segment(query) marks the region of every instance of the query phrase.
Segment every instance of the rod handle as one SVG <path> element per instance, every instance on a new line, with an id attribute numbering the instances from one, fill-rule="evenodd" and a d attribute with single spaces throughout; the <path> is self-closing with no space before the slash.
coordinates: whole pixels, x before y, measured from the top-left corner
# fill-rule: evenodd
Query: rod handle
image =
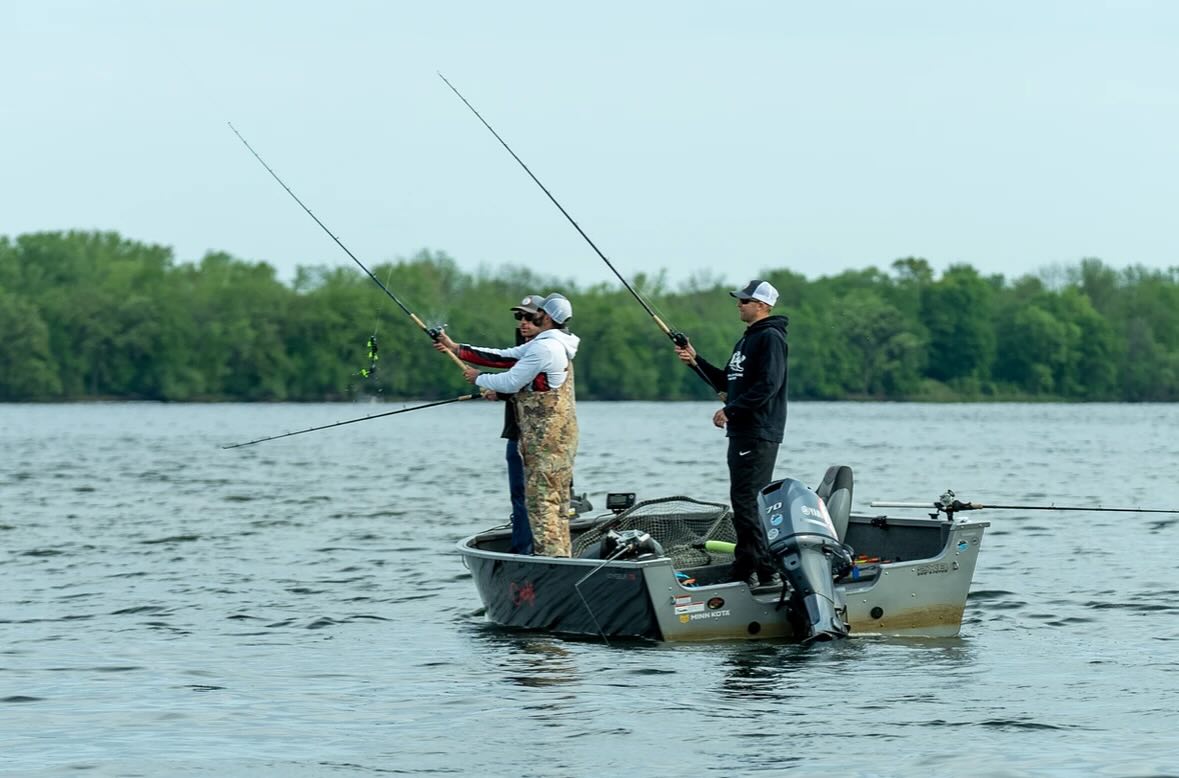
<path id="1" fill-rule="evenodd" d="M 652 317 L 661 330 L 667 335 L 674 345 L 680 348 L 686 348 L 689 344 L 689 339 L 685 333 L 671 330 L 658 316 L 653 314 Z M 693 358 L 689 363 L 691 367 L 696 368 L 696 362 Z"/>
<path id="2" fill-rule="evenodd" d="M 440 330 L 428 327 L 417 315 L 411 312 L 409 315 L 414 323 L 434 341 L 437 342 L 440 334 Z M 465 370 L 466 366 L 453 352 L 448 350 L 443 353 L 455 363 L 460 370 Z"/>

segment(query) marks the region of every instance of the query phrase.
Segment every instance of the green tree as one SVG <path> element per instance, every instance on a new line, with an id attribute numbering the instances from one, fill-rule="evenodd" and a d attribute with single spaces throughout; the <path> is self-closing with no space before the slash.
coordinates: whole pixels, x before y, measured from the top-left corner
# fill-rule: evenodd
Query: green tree
<path id="1" fill-rule="evenodd" d="M 844 296 L 839 303 L 838 335 L 847 345 L 847 358 L 854 366 L 844 390 L 857 395 L 879 398 L 904 396 L 916 392 L 920 385 L 926 344 L 914 323 L 907 322 L 900 310 L 883 300 L 878 293 L 870 290 L 855 290 Z"/>
<path id="2" fill-rule="evenodd" d="M 39 399 L 57 396 L 62 390 L 49 345 L 48 328 L 34 305 L 0 288 L 0 347 L 0 401 Z"/>
<path id="3" fill-rule="evenodd" d="M 983 278 L 970 266 L 959 265 L 949 268 L 940 280 L 924 288 L 921 300 L 921 320 L 929 335 L 928 376 L 940 381 L 971 378 L 983 381 L 989 379 L 991 366 L 995 356 L 996 340 L 992 319 L 994 285 Z"/>
<path id="4" fill-rule="evenodd" d="M 176 262 L 169 248 L 137 242 L 114 233 L 70 231 L 0 237 L 0 320 L 7 338 L 0 352 L 0 397 L 41 400 L 110 397 L 159 399 L 324 400 L 372 393 L 392 397 L 443 397 L 470 391 L 453 362 L 436 353 L 418 326 L 363 274 L 345 263 L 299 269 L 292 284 L 282 283 L 271 266 L 212 251 L 197 262 Z M 1070 268 L 1052 267 L 1008 282 L 959 265 L 936 277 L 927 260 L 910 256 L 892 262 L 889 273 L 869 267 L 811 280 L 787 268 L 762 272 L 781 292 L 776 312 L 790 317 L 791 397 L 833 399 L 853 397 L 962 399 L 980 395 L 1134 401 L 1179 399 L 1179 267 L 1164 271 L 1133 267 L 1118 271 L 1091 257 Z M 509 345 L 513 337 L 508 311 L 524 294 L 562 291 L 574 301 L 573 331 L 584 339 L 577 363 L 579 396 L 588 399 L 705 399 L 713 392 L 677 360 L 668 339 L 622 285 L 604 282 L 587 288 L 519 266 L 466 273 L 443 251 L 425 251 L 372 270 L 427 326 L 445 326 L 454 338 L 480 345 Z M 728 280 L 714 270 L 672 291 L 664 273 L 633 278 L 633 285 L 667 325 L 687 333 L 702 356 L 722 365 L 742 329 L 729 290 L 748 279 Z M 373 379 L 357 375 L 368 364 L 366 340 L 377 334 L 381 360 Z"/>
<path id="5" fill-rule="evenodd" d="M 1051 394 L 1059 390 L 1059 377 L 1065 372 L 1071 355 L 1070 348 L 1071 334 L 1067 324 L 1058 320 L 1053 314 L 1036 305 L 1021 306 L 1000 328 L 1001 340 L 1004 345 L 996 365 L 996 377 L 1013 383 L 1033 394 Z"/>

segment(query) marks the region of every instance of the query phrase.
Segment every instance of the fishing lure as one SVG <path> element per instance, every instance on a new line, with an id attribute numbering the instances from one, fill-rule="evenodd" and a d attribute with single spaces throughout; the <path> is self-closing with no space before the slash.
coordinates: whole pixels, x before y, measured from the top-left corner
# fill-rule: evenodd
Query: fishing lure
<path id="1" fill-rule="evenodd" d="M 367 347 L 367 359 L 370 361 L 368 367 L 364 367 L 357 371 L 356 375 L 366 380 L 373 377 L 376 373 L 378 368 L 379 354 L 379 349 L 376 335 L 374 334 L 368 338 L 366 345 Z"/>

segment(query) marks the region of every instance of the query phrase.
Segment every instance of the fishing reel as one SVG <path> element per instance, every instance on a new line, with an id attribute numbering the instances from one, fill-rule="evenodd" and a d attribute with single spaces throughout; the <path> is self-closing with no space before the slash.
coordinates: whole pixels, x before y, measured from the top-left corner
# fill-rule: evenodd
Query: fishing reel
<path id="1" fill-rule="evenodd" d="M 948 520 L 952 520 L 954 512 L 982 509 L 983 505 L 958 500 L 953 490 L 946 490 L 933 505 L 937 512 L 930 514 L 931 518 L 937 518 L 938 512 L 944 512 Z"/>
<path id="2" fill-rule="evenodd" d="M 637 559 L 666 556 L 662 546 L 647 533 L 637 529 L 631 529 L 622 531 L 612 530 L 608 531 L 602 538 L 600 548 L 600 557 L 607 560 L 620 559 Z"/>

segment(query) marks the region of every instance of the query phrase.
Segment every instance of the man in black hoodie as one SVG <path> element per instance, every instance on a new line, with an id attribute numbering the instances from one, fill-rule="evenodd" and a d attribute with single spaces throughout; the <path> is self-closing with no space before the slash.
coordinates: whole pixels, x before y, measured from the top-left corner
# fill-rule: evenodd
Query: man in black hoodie
<path id="1" fill-rule="evenodd" d="M 771 480 L 779 446 L 783 439 L 786 416 L 788 373 L 787 317 L 770 314 L 778 298 L 778 291 L 766 280 L 754 280 L 740 290 L 729 293 L 737 299 L 740 319 L 749 326 L 736 345 L 725 369 L 718 368 L 697 355 L 691 344 L 676 349 L 678 356 L 687 364 L 695 362 L 717 392 L 725 392 L 725 405 L 713 415 L 713 423 L 719 428 L 727 428 L 731 502 L 737 539 L 732 579 L 746 582 L 751 586 L 773 582 L 774 571 L 757 510 L 757 493 Z"/>

